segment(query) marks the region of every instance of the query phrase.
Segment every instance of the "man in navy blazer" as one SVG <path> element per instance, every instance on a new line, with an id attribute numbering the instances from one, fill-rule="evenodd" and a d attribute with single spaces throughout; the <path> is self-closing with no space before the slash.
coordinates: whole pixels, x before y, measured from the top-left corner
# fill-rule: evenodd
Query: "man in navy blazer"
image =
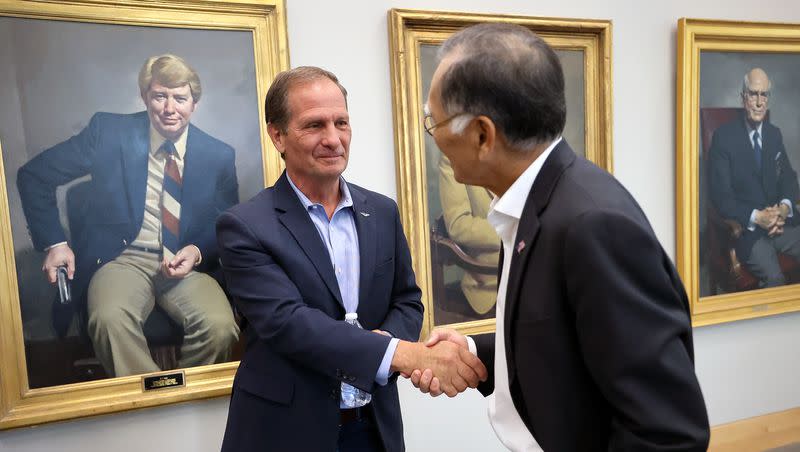
<path id="1" fill-rule="evenodd" d="M 778 253 L 784 253 L 800 259 L 800 233 L 794 213 L 794 204 L 800 197 L 797 178 L 786 152 L 780 130 L 766 120 L 771 90 L 771 83 L 764 69 L 754 68 L 745 75 L 741 95 L 745 115 L 718 128 L 714 133 L 710 150 L 710 189 L 712 203 L 723 217 L 736 220 L 742 227 L 743 232 L 736 244 L 737 257 L 759 279 L 761 287 L 773 287 L 785 284 L 785 279 L 778 262 Z"/>
<path id="2" fill-rule="evenodd" d="M 611 175 L 575 153 L 561 136 L 567 116 L 563 71 L 557 55 L 543 39 L 524 27 L 510 24 L 478 24 L 455 33 L 440 47 L 441 60 L 432 78 L 425 121 L 442 153 L 450 159 L 456 181 L 488 188 L 495 196 L 487 216 L 502 242 L 498 284 L 496 333 L 466 338 L 453 330 L 434 330 L 428 343 L 448 340 L 475 351 L 491 370 L 489 379 L 477 388 L 487 397 L 489 418 L 495 432 L 506 448 L 516 451 L 706 451 L 709 438 L 708 417 L 693 365 L 693 346 L 688 299 L 674 266 L 659 243 L 645 215 L 630 193 Z M 436 371 L 412 372 L 411 380 L 424 391 L 435 391 Z"/>
<path id="3" fill-rule="evenodd" d="M 171 54 L 148 58 L 139 75 L 139 88 L 148 110 L 132 114 L 97 113 L 79 134 L 40 153 L 18 170 L 18 185 L 34 248 L 48 252 L 42 268 L 51 284 L 56 281 L 56 268 L 64 265 L 72 282 L 73 298 L 80 301 L 85 293 L 88 305 L 88 328 L 97 354 L 109 374 L 118 376 L 159 371 L 149 352 L 141 326 L 157 302 L 186 333 L 180 353 L 180 367 L 210 364 L 226 360 L 231 346 L 239 334 L 229 303 L 216 280 L 208 275 L 219 270 L 214 225 L 218 213 L 239 201 L 233 149 L 188 122 L 201 95 L 199 76 L 184 60 Z M 177 217 L 177 246 L 172 255 L 162 253 L 162 207 L 168 196 L 163 189 L 168 156 L 164 149 L 169 144 L 174 148 L 173 160 L 181 183 L 179 201 L 171 201 Z M 81 209 L 85 217 L 71 220 L 80 232 L 73 231 L 69 243 L 59 220 L 55 188 L 88 175 L 90 189 Z"/>
<path id="4" fill-rule="evenodd" d="M 286 162 L 286 170 L 275 185 L 221 215 L 217 224 L 221 258 L 229 292 L 246 322 L 247 347 L 235 378 L 222 450 L 227 451 L 403 451 L 404 447 L 401 413 L 393 371 L 408 373 L 426 362 L 441 372 L 449 396 L 470 386 L 475 387 L 486 371 L 477 358 L 449 343 L 445 348 L 428 349 L 417 341 L 424 312 L 395 202 L 386 197 L 344 181 L 341 175 L 348 162 L 351 133 L 345 90 L 334 74 L 316 67 L 300 67 L 279 74 L 268 91 L 265 105 L 269 136 Z M 371 401 L 361 407 L 348 404 L 340 392 L 343 382 L 371 394 Z M 363 329 L 344 323 L 345 313 L 355 313 Z"/>

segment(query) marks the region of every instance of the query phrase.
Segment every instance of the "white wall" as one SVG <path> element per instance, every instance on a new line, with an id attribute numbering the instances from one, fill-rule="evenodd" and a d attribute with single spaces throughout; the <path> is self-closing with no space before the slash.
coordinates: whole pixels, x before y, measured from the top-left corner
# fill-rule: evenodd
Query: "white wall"
<path id="1" fill-rule="evenodd" d="M 675 250 L 674 166 L 675 28 L 679 17 L 710 18 L 757 21 L 800 22 L 800 10 L 794 0 L 766 0 L 756 4 L 742 0 L 675 0 L 668 2 L 561 0 L 557 2 L 456 0 L 372 0 L 364 2 L 287 0 L 291 65 L 311 64 L 326 67 L 338 75 L 351 92 L 349 100 L 354 133 L 348 179 L 395 198 L 395 167 L 386 14 L 391 7 L 471 11 L 561 17 L 613 19 L 614 147 L 615 174 L 641 202 L 666 250 Z M 799 313 L 695 329 L 697 372 L 706 397 L 712 425 L 800 406 L 800 352 L 796 349 L 800 342 Z M 217 399 L 0 433 L 0 451 L 135 451 L 144 450 L 215 451 L 220 446 L 228 400 Z M 444 450 L 485 451 L 502 450 L 486 420 L 484 400 L 474 393 L 452 400 L 444 398 L 429 400 L 412 392 L 410 385 L 400 384 L 409 451 Z"/>

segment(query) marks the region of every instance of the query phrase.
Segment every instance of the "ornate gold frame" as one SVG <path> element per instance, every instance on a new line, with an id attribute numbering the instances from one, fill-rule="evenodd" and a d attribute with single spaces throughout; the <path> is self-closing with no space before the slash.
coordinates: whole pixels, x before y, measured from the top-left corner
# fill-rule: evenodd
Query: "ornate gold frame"
<path id="1" fill-rule="evenodd" d="M 406 235 L 408 239 L 418 283 L 421 288 L 426 309 L 422 337 L 426 336 L 433 326 L 430 236 L 427 205 L 426 166 L 422 123 L 422 106 L 426 93 L 422 93 L 419 62 L 419 45 L 440 44 L 459 29 L 482 22 L 505 22 L 526 26 L 541 36 L 556 49 L 582 50 L 584 54 L 586 155 L 591 160 L 608 171 L 612 169 L 612 135 L 611 22 L 603 20 L 528 17 L 520 16 L 392 9 L 389 13 L 390 57 L 392 79 L 395 140 L 399 208 Z M 473 334 L 494 331 L 494 318 L 448 325 L 464 333 Z"/>
<path id="2" fill-rule="evenodd" d="M 678 22 L 678 29 L 676 109 L 676 208 L 677 230 L 677 265 L 690 299 L 693 325 L 700 326 L 771 315 L 800 310 L 800 287 L 796 285 L 704 297 L 700 298 L 699 257 L 699 147 L 700 54 L 702 50 L 775 53 L 779 52 L 800 53 L 800 27 L 796 24 L 786 24 L 724 21 L 681 18 Z"/>
<path id="3" fill-rule="evenodd" d="M 122 377 L 82 383 L 34 389 L 29 389 L 23 339 L 23 334 L 5 178 L 0 158 L 0 257 L 0 375 L 0 429 L 11 428 L 73 418 L 224 395 L 229 393 L 238 362 L 233 362 L 185 369 L 186 387 L 143 393 L 140 376 Z M 278 72 L 289 67 L 284 0 L 177 0 L 173 1 L 105 0 L 38 1 L 32 0 L 0 0 L 0 16 L 67 21 L 159 27 L 249 31 L 253 38 L 258 98 L 263 99 L 271 81 Z M 263 109 L 259 109 L 265 185 L 270 184 L 279 177 L 283 163 L 267 138 Z"/>

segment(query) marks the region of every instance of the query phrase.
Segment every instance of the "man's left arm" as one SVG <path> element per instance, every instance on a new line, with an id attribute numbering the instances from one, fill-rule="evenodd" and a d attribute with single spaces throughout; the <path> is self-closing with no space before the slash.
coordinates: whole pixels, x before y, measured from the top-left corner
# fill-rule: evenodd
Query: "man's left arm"
<path id="1" fill-rule="evenodd" d="M 779 203 L 786 205 L 785 211 L 782 208 L 782 216 L 787 217 L 795 217 L 794 210 L 795 203 L 800 200 L 800 188 L 798 185 L 797 175 L 791 164 L 783 144 L 782 136 L 780 131 L 776 130 L 777 138 L 773 140 L 777 143 L 775 157 L 775 160 Z"/>
<path id="2" fill-rule="evenodd" d="M 415 342 L 419 339 L 424 308 L 421 302 L 421 292 L 416 283 L 415 276 L 411 264 L 411 258 L 407 243 L 400 221 L 396 205 L 393 205 L 392 213 L 393 217 L 394 233 L 395 264 L 393 277 L 391 297 L 388 310 L 383 322 L 377 329 L 393 337 L 376 374 L 376 383 L 383 385 L 395 378 L 396 374 L 392 375 L 389 370 L 399 340 Z"/>
<path id="3" fill-rule="evenodd" d="M 694 371 L 691 329 L 686 295 L 674 268 L 649 227 L 620 214 L 606 211 L 595 211 L 584 214 L 573 223 L 565 237 L 564 271 L 569 303 L 573 309 L 576 329 L 584 361 L 593 379 L 611 406 L 612 420 L 609 450 L 664 450 L 705 451 L 709 440 L 709 425 L 703 397 Z"/>
<path id="4" fill-rule="evenodd" d="M 400 339 L 414 342 L 418 340 L 422 322 L 423 308 L 421 301 L 421 292 L 416 282 L 412 266 L 409 248 L 399 218 L 397 207 L 393 205 L 395 254 L 394 258 L 395 262 L 391 298 L 389 302 L 389 308 L 384 320 L 378 329 L 388 332 L 391 336 Z"/>

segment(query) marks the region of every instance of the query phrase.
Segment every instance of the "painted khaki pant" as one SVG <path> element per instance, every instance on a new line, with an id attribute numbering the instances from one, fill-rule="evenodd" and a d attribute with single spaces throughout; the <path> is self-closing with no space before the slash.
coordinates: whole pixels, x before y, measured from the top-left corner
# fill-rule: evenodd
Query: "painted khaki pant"
<path id="1" fill-rule="evenodd" d="M 230 304 L 217 282 L 206 274 L 193 271 L 181 279 L 169 279 L 160 272 L 160 258 L 157 254 L 127 250 L 118 257 L 100 268 L 91 279 L 88 291 L 88 329 L 94 345 L 95 352 L 108 373 L 116 377 L 160 371 L 151 356 L 143 330 L 144 322 L 157 304 L 178 324 L 182 326 L 185 334 L 180 353 L 179 366 L 183 368 L 226 361 L 239 332 Z"/>

